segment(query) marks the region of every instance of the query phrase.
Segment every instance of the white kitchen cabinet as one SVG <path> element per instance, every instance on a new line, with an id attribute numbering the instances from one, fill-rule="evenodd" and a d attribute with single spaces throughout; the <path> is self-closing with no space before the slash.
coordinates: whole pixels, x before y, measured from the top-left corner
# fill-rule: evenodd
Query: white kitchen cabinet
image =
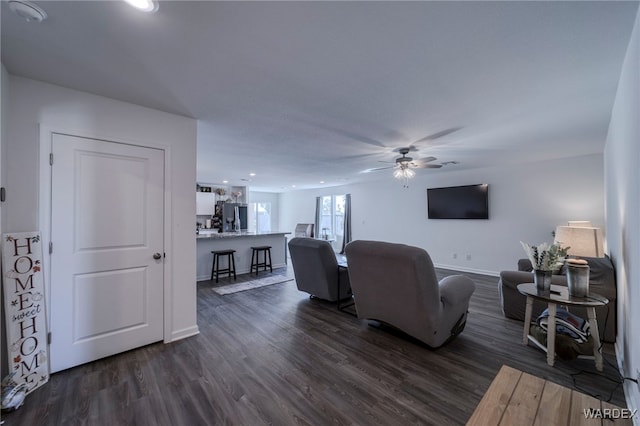
<path id="1" fill-rule="evenodd" d="M 215 195 L 213 192 L 196 192 L 196 215 L 214 215 Z"/>

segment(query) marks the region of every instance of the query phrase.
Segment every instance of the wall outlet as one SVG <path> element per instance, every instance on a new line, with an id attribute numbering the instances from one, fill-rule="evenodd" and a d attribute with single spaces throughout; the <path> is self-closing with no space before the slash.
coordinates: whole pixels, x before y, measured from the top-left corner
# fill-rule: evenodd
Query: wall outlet
<path id="1" fill-rule="evenodd" d="M 466 260 L 469 261 L 471 260 L 471 255 L 469 254 L 466 255 Z"/>
<path id="2" fill-rule="evenodd" d="M 457 259 L 458 256 L 457 253 L 453 253 L 452 256 L 453 259 Z"/>

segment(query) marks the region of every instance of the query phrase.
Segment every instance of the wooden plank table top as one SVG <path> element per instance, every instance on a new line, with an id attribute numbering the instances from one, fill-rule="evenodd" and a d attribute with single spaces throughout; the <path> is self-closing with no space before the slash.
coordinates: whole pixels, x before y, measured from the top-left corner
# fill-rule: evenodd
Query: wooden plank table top
<path id="1" fill-rule="evenodd" d="M 633 425 L 630 411 L 599 400 L 590 396 L 507 366 L 503 365 L 467 423 L 474 426 L 481 425 L 493 426 L 500 425 L 538 425 L 542 426 L 561 425 Z"/>

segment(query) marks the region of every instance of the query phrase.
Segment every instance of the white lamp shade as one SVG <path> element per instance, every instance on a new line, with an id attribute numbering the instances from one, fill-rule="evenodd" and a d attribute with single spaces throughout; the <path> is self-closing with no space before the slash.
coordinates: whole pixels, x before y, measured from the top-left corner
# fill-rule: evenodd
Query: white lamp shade
<path id="1" fill-rule="evenodd" d="M 586 227 L 590 228 L 593 227 L 591 221 L 568 221 L 568 226 L 573 227 Z"/>
<path id="2" fill-rule="evenodd" d="M 567 254 L 575 256 L 596 257 L 604 257 L 602 230 L 600 228 L 576 226 L 557 226 L 555 234 L 555 242 L 560 244 L 563 247 L 570 247 Z"/>

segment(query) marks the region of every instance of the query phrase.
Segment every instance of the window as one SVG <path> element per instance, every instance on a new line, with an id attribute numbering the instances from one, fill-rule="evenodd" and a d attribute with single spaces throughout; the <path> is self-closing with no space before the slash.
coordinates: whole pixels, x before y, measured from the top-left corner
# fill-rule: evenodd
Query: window
<path id="1" fill-rule="evenodd" d="M 345 194 L 341 195 L 333 195 L 321 197 L 320 228 L 317 232 L 317 238 L 332 240 L 334 240 L 334 247 L 341 247 L 343 238 L 344 228 L 345 200 Z"/>
<path id="2" fill-rule="evenodd" d="M 263 203 L 250 203 L 249 206 L 248 213 L 249 219 L 248 230 L 252 232 L 271 232 L 271 202 L 265 202 Z"/>

